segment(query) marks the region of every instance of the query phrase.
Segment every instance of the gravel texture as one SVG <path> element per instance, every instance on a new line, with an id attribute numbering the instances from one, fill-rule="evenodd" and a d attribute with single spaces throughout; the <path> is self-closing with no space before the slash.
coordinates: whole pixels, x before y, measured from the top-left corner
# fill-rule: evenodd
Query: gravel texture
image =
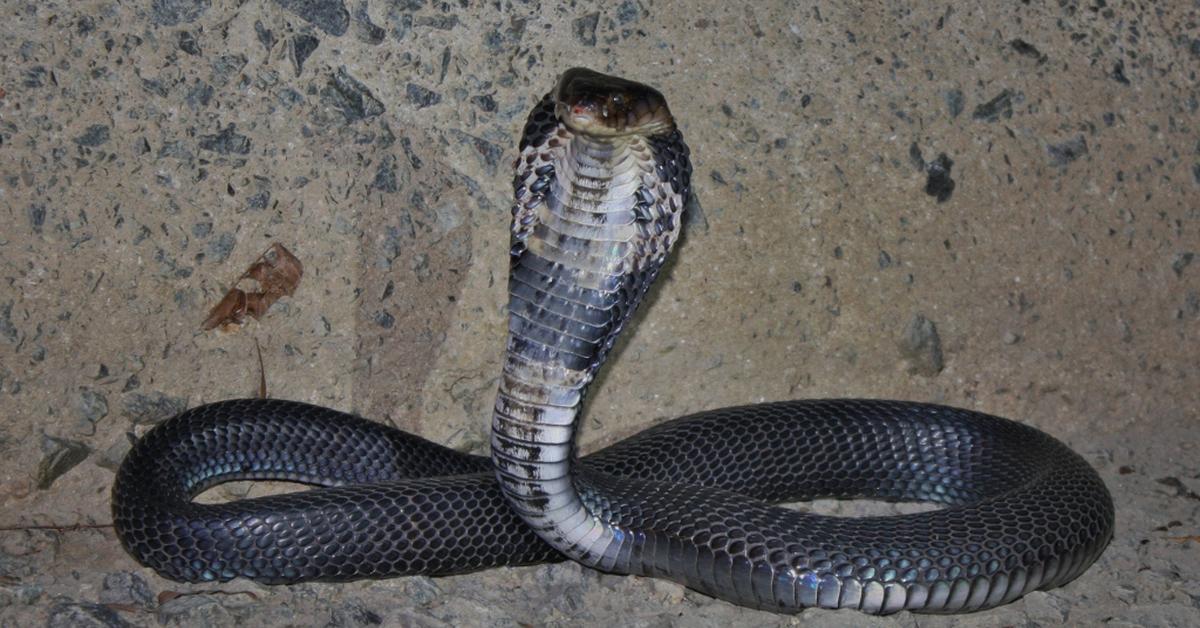
<path id="1" fill-rule="evenodd" d="M 651 0 L 475 3 L 414 0 L 157 0 L 139 2 L 4 2 L 0 42 L 0 399 L 0 625 L 71 626 L 179 625 L 488 626 L 611 624 L 642 626 L 821 625 L 842 626 L 1188 626 L 1200 624 L 1200 468 L 1196 434 L 1200 391 L 1200 142 L 1200 10 L 1186 2 L 918 3 L 669 3 Z M 809 611 L 794 619 L 736 608 L 664 582 L 601 574 L 569 564 L 345 584 L 188 586 L 164 580 L 130 560 L 106 526 L 113 467 L 133 436 L 184 407 L 259 390 L 258 345 L 270 395 L 351 410 L 463 450 L 484 451 L 503 337 L 510 164 L 525 115 L 563 69 L 580 64 L 649 82 L 665 92 L 693 151 L 697 197 L 679 253 L 593 391 L 582 440 L 589 449 L 685 412 L 756 401 L 801 397 L 870 396 L 943 402 L 1017 418 L 1063 438 L 1098 468 L 1117 502 L 1117 536 L 1098 564 L 1072 584 L 990 612 L 955 618 Z M 207 310 L 272 242 L 282 242 L 305 263 L 300 289 L 238 332 L 201 332 Z M 206 500 L 281 489 L 258 483 L 214 489 Z M 860 506 L 831 502 L 801 506 L 854 515 Z"/>

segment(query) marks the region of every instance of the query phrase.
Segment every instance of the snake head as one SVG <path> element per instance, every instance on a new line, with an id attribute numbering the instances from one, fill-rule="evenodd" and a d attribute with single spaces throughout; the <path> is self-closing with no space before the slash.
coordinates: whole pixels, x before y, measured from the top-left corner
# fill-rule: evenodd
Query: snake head
<path id="1" fill-rule="evenodd" d="M 664 97 L 659 91 L 646 85 L 617 77 L 602 74 L 586 68 L 572 68 L 562 75 L 554 92 L 556 117 L 574 132 L 600 136 L 640 135 L 647 136 L 659 135 L 674 130 L 675 124 Z"/>

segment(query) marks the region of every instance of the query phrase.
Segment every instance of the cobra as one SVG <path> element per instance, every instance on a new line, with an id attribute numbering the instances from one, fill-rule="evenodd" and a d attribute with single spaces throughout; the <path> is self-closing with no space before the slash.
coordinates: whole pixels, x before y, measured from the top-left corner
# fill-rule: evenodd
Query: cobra
<path id="1" fill-rule="evenodd" d="M 459 453 L 410 434 L 325 408 L 281 400 L 234 400 L 196 407 L 157 426 L 135 445 L 118 472 L 113 491 L 114 524 L 130 554 L 166 577 L 189 582 L 244 578 L 273 583 L 451 573 L 568 558 L 603 571 L 666 578 L 735 604 L 787 613 L 810 607 L 851 608 L 873 613 L 973 611 L 1004 604 L 1035 590 L 1062 586 L 1084 572 L 1108 545 L 1114 526 L 1113 502 L 1101 479 L 1081 457 L 1045 433 L 1017 422 L 962 409 L 903 401 L 802 400 L 707 411 L 667 422 L 589 456 L 578 457 L 577 431 L 586 390 L 678 240 L 691 174 L 690 155 L 662 94 L 646 85 L 574 68 L 534 107 L 525 127 L 515 168 L 507 349 L 493 415 L 491 459 Z M 895 516 L 832 518 L 773 505 L 825 497 L 923 501 L 941 505 L 938 510 Z M 236 479 L 283 479 L 322 486 L 308 491 L 216 504 L 198 504 L 192 498 L 213 485 Z"/>

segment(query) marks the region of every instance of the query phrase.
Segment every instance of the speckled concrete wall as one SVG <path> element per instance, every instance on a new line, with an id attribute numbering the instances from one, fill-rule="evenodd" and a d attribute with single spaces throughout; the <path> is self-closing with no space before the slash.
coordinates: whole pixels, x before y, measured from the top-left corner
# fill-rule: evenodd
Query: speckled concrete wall
<path id="1" fill-rule="evenodd" d="M 593 393 L 584 446 L 614 441 L 667 417 L 716 406 L 793 397 L 870 396 L 940 401 L 1019 418 L 1065 439 L 1099 469 L 1118 501 L 1118 537 L 1094 569 L 1067 587 L 966 619 L 921 618 L 921 625 L 1193 625 L 1200 621 L 1196 426 L 1200 371 L 1196 341 L 1200 319 L 1199 9 L 1186 2 L 857 3 L 597 2 L 428 2 L 424 0 L 155 0 L 148 2 L 0 2 L 0 405 L 0 623 L 7 625 L 295 624 L 302 625 L 785 625 L 797 620 L 732 607 L 662 582 L 595 574 L 570 564 L 488 572 L 450 578 L 268 588 L 244 582 L 202 588 L 163 581 L 125 556 L 107 524 L 111 472 L 133 434 L 187 406 L 258 391 L 260 345 L 269 394 L 357 411 L 459 448 L 482 452 L 502 347 L 510 162 L 525 113 L 564 68 L 582 64 L 651 83 L 665 92 L 693 150 L 697 199 L 678 257 Z M 306 265 L 300 290 L 236 333 L 201 332 L 205 312 L 270 242 L 285 243 Z M 917 625 L 908 613 L 885 619 L 810 611 L 802 617 L 832 625 Z M 271 490 L 257 484 L 216 491 L 218 497 Z"/>

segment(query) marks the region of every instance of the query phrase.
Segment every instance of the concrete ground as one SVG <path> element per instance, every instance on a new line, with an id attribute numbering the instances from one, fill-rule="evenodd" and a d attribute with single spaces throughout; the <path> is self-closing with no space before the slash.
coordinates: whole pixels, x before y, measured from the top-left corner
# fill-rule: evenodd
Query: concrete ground
<path id="1" fill-rule="evenodd" d="M 423 0 L 155 0 L 148 2 L 4 0 L 0 10 L 0 501 L 0 625 L 618 625 L 1177 626 L 1200 625 L 1200 468 L 1196 435 L 1200 382 L 1200 88 L 1200 8 L 1189 2 L 801 2 L 746 5 L 727 2 L 427 2 Z M 186 406 L 257 393 L 260 348 L 269 394 L 358 412 L 462 449 L 482 452 L 502 347 L 510 165 L 525 114 L 561 71 L 578 64 L 652 83 L 666 94 L 693 151 L 697 200 L 678 257 L 592 395 L 584 447 L 615 441 L 668 417 L 719 406 L 797 397 L 872 396 L 944 402 L 1018 418 L 1064 439 L 1098 468 L 1117 501 L 1117 536 L 1098 563 L 1074 583 L 985 613 L 958 618 L 809 611 L 793 618 L 736 608 L 661 581 L 597 574 L 571 564 L 339 585 L 183 585 L 164 580 L 129 559 L 106 524 L 113 469 L 134 433 Z M 204 332 L 199 323 L 240 273 L 274 241 L 294 251 L 307 271 L 297 291 L 238 332 Z M 256 484 L 215 491 L 216 499 L 271 489 Z"/>

